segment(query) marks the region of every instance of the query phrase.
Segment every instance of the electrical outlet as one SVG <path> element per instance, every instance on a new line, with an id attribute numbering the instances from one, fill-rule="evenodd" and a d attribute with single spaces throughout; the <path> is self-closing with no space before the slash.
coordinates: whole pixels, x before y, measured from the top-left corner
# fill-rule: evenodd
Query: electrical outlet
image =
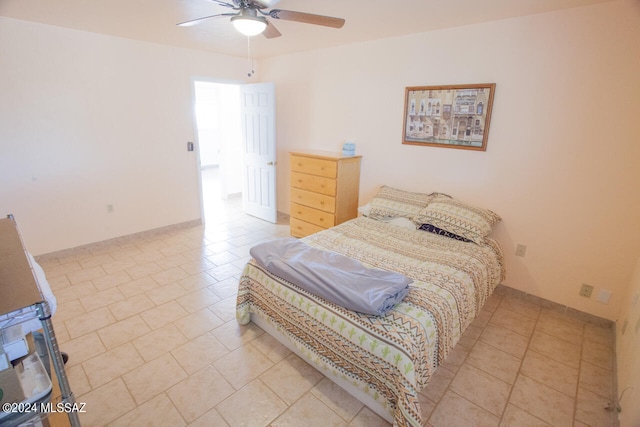
<path id="1" fill-rule="evenodd" d="M 112 204 L 108 204 L 106 207 L 107 211 L 107 213 L 113 213 L 114 209 L 113 205 Z"/>
<path id="2" fill-rule="evenodd" d="M 593 286 L 587 284 L 583 284 L 580 290 L 579 295 L 588 298 L 590 298 L 592 294 L 593 290 Z"/>
<path id="3" fill-rule="evenodd" d="M 521 244 L 518 244 L 516 248 L 515 256 L 524 257 L 526 252 L 526 246 Z"/>

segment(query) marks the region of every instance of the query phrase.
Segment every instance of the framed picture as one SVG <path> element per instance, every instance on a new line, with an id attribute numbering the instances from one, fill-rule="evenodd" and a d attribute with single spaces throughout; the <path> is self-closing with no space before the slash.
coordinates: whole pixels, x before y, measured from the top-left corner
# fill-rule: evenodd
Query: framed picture
<path id="1" fill-rule="evenodd" d="M 488 84 L 474 84 L 460 85 L 407 87 L 405 94 L 405 104 L 403 134 L 402 144 L 430 146 L 486 151 L 489 128 L 495 87 L 495 83 Z"/>

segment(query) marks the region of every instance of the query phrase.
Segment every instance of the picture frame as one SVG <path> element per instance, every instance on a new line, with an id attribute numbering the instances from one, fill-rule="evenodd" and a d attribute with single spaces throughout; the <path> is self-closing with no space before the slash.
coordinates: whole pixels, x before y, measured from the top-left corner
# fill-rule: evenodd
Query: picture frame
<path id="1" fill-rule="evenodd" d="M 405 87 L 405 101 L 402 144 L 451 148 L 470 150 L 486 151 L 491 115 L 496 84 L 492 83 L 484 84 L 470 84 Z"/>

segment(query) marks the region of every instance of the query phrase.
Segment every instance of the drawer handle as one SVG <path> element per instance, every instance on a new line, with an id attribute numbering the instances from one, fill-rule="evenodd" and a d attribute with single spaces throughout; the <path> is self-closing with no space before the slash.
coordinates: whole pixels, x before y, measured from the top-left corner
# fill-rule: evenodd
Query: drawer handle
<path id="1" fill-rule="evenodd" d="M 319 221 L 322 222 L 324 221 L 324 218 L 320 218 Z"/>

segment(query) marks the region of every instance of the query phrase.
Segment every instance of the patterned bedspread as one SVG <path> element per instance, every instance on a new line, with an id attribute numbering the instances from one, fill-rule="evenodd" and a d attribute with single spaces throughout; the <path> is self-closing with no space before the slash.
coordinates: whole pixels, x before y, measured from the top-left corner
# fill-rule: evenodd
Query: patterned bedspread
<path id="1" fill-rule="evenodd" d="M 392 412 L 396 426 L 422 426 L 418 394 L 427 384 L 435 368 L 443 362 L 466 328 L 471 323 L 494 289 L 504 278 L 502 252 L 496 241 L 487 238 L 485 245 L 463 242 L 423 231 L 402 228 L 383 222 L 361 217 L 304 238 L 305 242 L 315 247 L 336 252 L 357 259 L 368 266 L 398 272 L 414 279 L 407 297 L 384 317 L 361 314 L 335 305 L 269 273 L 252 260 L 246 266 L 240 280 L 237 304 L 237 318 L 240 324 L 248 323 L 252 314 L 266 319 L 290 340 L 312 364 L 340 374 Z"/>

